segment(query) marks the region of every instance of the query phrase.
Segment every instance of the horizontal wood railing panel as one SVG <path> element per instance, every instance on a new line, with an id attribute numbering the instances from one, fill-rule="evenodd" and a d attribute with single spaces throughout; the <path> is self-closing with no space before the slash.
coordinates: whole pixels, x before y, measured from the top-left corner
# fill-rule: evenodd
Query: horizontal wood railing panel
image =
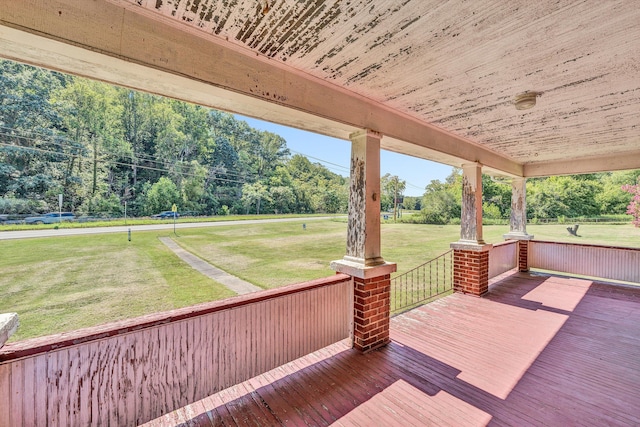
<path id="1" fill-rule="evenodd" d="M 352 318 L 352 286 L 350 277 L 342 274 L 324 279 L 256 293 L 83 330 L 9 344 L 0 350 L 0 395 L 7 410 L 0 410 L 0 426 L 63 425 L 137 425 L 331 344 L 349 337 Z"/>
<path id="2" fill-rule="evenodd" d="M 493 245 L 489 254 L 489 279 L 490 279 L 517 267 L 518 260 L 517 257 L 517 248 L 518 242 L 513 240 L 501 242 Z"/>
<path id="3" fill-rule="evenodd" d="M 534 268 L 622 281 L 640 283 L 640 249 L 609 246 L 540 241 L 534 240 L 529 243 L 529 266 Z"/>

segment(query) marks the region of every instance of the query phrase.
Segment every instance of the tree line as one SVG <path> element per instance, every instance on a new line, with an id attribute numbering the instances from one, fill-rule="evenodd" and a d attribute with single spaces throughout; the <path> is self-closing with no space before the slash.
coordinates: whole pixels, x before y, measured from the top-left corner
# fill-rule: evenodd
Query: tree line
<path id="1" fill-rule="evenodd" d="M 584 217 L 593 218 L 604 215 L 618 215 L 631 214 L 637 221 L 638 203 L 640 199 L 640 170 L 634 170 L 528 179 L 526 188 L 527 206 L 527 218 L 534 220 L 540 219 L 573 218 Z M 427 187 L 423 197 L 409 200 L 413 209 L 420 210 L 420 214 L 411 217 L 411 221 L 438 224 L 445 224 L 459 220 L 461 215 L 462 173 L 459 169 L 454 169 L 444 182 L 433 180 Z M 507 181 L 495 179 L 483 174 L 483 217 L 489 219 L 506 219 L 510 217 L 512 185 Z"/>
<path id="2" fill-rule="evenodd" d="M 178 101 L 12 62 L 1 60 L 0 65 L 0 213 L 20 214 L 58 210 L 58 194 L 63 194 L 64 209 L 79 214 L 121 216 L 126 202 L 129 215 L 143 216 L 170 209 L 174 202 L 182 212 L 207 215 L 241 213 L 333 213 L 346 211 L 348 200 L 348 180 L 301 155 L 291 155 L 284 138 L 272 133 L 255 129 L 230 114 Z"/>

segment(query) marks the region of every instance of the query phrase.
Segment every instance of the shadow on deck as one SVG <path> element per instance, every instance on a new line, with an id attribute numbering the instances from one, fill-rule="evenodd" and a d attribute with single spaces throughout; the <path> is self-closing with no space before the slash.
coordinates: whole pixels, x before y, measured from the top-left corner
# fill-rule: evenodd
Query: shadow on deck
<path id="1" fill-rule="evenodd" d="M 482 298 L 454 294 L 391 319 L 391 342 L 387 347 L 364 355 L 348 348 L 346 342 L 341 342 L 299 359 L 152 421 L 148 425 L 334 425 L 357 426 L 380 425 L 564 425 L 640 425 L 640 419 L 640 331 L 640 288 L 617 286 L 574 278 L 518 273 L 502 279 Z"/>

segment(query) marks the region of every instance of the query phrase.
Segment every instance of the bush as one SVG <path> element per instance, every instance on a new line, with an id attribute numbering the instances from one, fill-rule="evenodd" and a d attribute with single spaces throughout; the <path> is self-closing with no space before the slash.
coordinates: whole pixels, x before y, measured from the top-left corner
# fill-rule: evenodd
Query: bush
<path id="1" fill-rule="evenodd" d="M 7 214 L 29 214 L 37 212 L 44 212 L 49 209 L 45 201 L 40 200 L 22 199 L 9 197 L 0 198 L 0 213 Z"/>

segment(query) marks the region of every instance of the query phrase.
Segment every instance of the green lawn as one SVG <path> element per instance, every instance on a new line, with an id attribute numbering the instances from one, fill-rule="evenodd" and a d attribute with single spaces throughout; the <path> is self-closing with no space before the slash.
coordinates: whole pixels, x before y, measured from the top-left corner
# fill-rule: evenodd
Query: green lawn
<path id="1" fill-rule="evenodd" d="M 335 274 L 329 267 L 329 262 L 342 257 L 345 252 L 346 222 L 341 220 L 317 220 L 308 222 L 303 230 L 302 222 L 216 227 L 179 230 L 178 238 L 169 231 L 136 232 L 131 243 L 123 234 L 111 234 L 0 241 L 0 312 L 18 312 L 21 325 L 13 340 L 59 332 L 228 297 L 232 292 L 194 271 L 179 259 L 158 240 L 158 236 L 172 236 L 180 245 L 214 265 L 264 288 L 270 288 Z M 404 272 L 449 249 L 449 244 L 459 238 L 459 225 L 443 226 L 387 223 L 382 225 L 382 253 L 386 260 L 398 263 L 398 273 Z M 581 226 L 578 233 L 581 237 L 571 237 L 566 230 L 566 225 L 532 225 L 527 228 L 537 239 L 640 247 L 640 230 L 630 225 L 613 225 L 589 224 Z M 498 243 L 509 226 L 484 226 L 484 233 L 486 242 Z"/>
<path id="2" fill-rule="evenodd" d="M 126 235 L 110 234 L 1 241 L 2 253 L 0 260 L 0 312 L 18 312 L 21 325 L 12 340 L 71 330 L 158 311 L 162 311 L 206 301 L 229 297 L 235 294 L 189 268 L 158 240 L 157 233 L 136 233 L 132 242 L 128 242 Z"/>

